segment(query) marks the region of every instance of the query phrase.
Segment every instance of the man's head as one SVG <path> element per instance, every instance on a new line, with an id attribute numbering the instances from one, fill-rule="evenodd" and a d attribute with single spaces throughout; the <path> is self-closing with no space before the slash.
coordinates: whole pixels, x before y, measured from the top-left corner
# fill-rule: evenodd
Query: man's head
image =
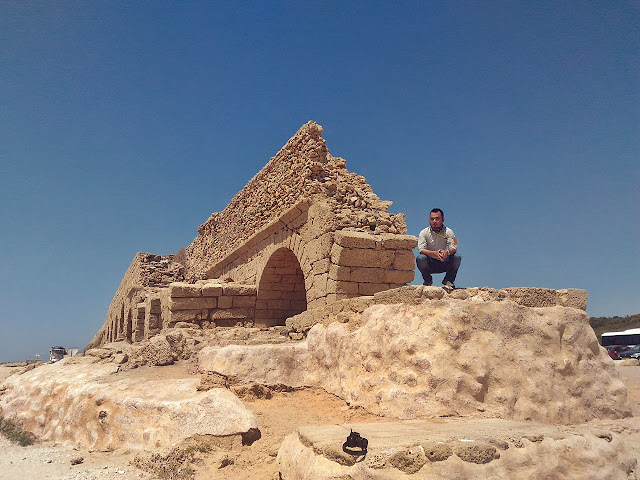
<path id="1" fill-rule="evenodd" d="M 434 208 L 430 213 L 429 218 L 430 222 L 430 226 L 435 229 L 439 229 L 442 227 L 444 220 L 444 215 L 442 210 L 438 208 Z"/>

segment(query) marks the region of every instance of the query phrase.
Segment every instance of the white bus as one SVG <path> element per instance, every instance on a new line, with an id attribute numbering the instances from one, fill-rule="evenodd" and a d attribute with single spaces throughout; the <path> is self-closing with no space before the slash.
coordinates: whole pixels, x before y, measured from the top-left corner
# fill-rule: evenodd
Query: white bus
<path id="1" fill-rule="evenodd" d="M 606 332 L 601 335 L 602 346 L 619 345 L 636 345 L 640 344 L 640 328 L 635 328 L 627 330 L 618 332 Z"/>

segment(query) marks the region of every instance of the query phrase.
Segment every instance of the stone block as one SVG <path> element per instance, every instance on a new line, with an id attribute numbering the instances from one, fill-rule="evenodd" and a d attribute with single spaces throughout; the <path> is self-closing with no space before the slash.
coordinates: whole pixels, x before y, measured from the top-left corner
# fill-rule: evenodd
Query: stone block
<path id="1" fill-rule="evenodd" d="M 286 292 L 294 291 L 294 285 L 296 284 L 290 283 L 275 283 L 277 284 L 272 284 L 269 286 L 272 290 Z"/>
<path id="2" fill-rule="evenodd" d="M 235 307 L 255 307 L 256 301 L 256 297 L 254 296 L 234 296 L 232 302 L 232 306 Z"/>
<path id="3" fill-rule="evenodd" d="M 201 287 L 200 285 L 184 283 L 185 282 L 176 282 L 169 284 L 169 297 L 194 297 L 201 296 Z"/>
<path id="4" fill-rule="evenodd" d="M 270 310 L 288 310 L 292 307 L 289 300 L 268 300 L 267 302 L 269 311 Z"/>
<path id="5" fill-rule="evenodd" d="M 526 287 L 511 287 L 511 288 L 502 289 L 508 293 L 508 298 L 523 306 L 532 307 L 547 307 L 557 305 L 557 294 L 556 290 L 544 288 Z"/>
<path id="6" fill-rule="evenodd" d="M 150 307 L 149 311 L 153 314 L 160 314 L 162 309 L 161 298 L 151 298 L 149 301 Z M 165 297 L 167 301 L 171 297 Z"/>
<path id="7" fill-rule="evenodd" d="M 352 295 L 344 294 L 329 293 L 326 297 L 328 305 L 329 304 L 334 303 L 338 301 L 350 298 L 352 298 Z"/>
<path id="8" fill-rule="evenodd" d="M 261 284 L 265 284 L 280 283 L 282 279 L 282 275 L 276 274 L 275 273 L 265 274 L 263 273 L 260 280 Z"/>
<path id="9" fill-rule="evenodd" d="M 323 235 L 316 239 L 312 240 L 308 242 L 304 249 L 305 256 L 308 262 L 312 264 L 320 260 L 325 258 L 329 258 L 331 251 L 331 239 L 329 235 Z"/>
<path id="10" fill-rule="evenodd" d="M 376 304 L 398 304 L 402 303 L 412 305 L 418 304 L 424 301 L 424 299 L 421 295 L 422 286 L 416 286 L 411 285 L 398 288 L 393 288 L 386 290 L 382 290 L 375 293 L 373 297 Z M 442 298 L 444 293 L 442 288 L 436 288 L 441 294 L 439 298 Z"/>
<path id="11" fill-rule="evenodd" d="M 303 278 L 302 273 L 295 273 L 297 274 L 283 275 L 282 274 L 282 278 L 281 283 L 286 284 L 294 284 L 303 282 Z"/>
<path id="12" fill-rule="evenodd" d="M 297 206 L 293 206 L 295 207 L 292 207 L 283 214 L 281 215 L 279 219 L 283 224 L 287 224 L 302 214 L 302 212 Z"/>
<path id="13" fill-rule="evenodd" d="M 434 300 L 435 299 L 441 299 L 444 297 L 445 293 L 444 289 L 440 287 L 419 285 L 417 288 L 422 298 Z M 450 295 L 451 298 L 466 299 L 469 295 L 465 293 L 467 289 L 459 289 L 451 291 Z M 456 296 L 459 292 L 460 296 Z"/>
<path id="14" fill-rule="evenodd" d="M 310 275 L 314 275 L 323 274 L 329 272 L 331 264 L 330 258 L 323 258 L 313 263 L 311 269 Z"/>
<path id="15" fill-rule="evenodd" d="M 343 281 L 350 281 L 351 269 L 352 268 L 343 266 L 331 264 L 329 270 L 329 278 L 334 280 Z"/>
<path id="16" fill-rule="evenodd" d="M 558 305 L 567 307 L 576 308 L 582 310 L 586 310 L 588 299 L 588 295 L 586 290 L 580 289 L 562 289 L 557 291 L 557 295 Z"/>
<path id="17" fill-rule="evenodd" d="M 320 291 L 320 289 L 313 287 L 311 287 L 307 289 L 307 298 L 308 302 L 311 302 L 321 297 L 324 297 L 328 291 Z"/>
<path id="18" fill-rule="evenodd" d="M 380 283 L 358 283 L 358 294 L 363 295 L 373 295 L 376 293 L 386 290 L 390 288 L 390 284 Z"/>
<path id="19" fill-rule="evenodd" d="M 281 267 L 276 267 L 276 272 L 274 273 L 281 275 L 292 275 L 296 274 L 297 270 L 293 265 L 289 264 Z"/>
<path id="20" fill-rule="evenodd" d="M 266 310 L 267 308 L 267 300 L 265 299 L 258 299 L 260 300 L 256 300 L 256 302 L 255 307 L 256 311 L 261 310 Z"/>
<path id="21" fill-rule="evenodd" d="M 379 245 L 379 237 L 363 232 L 346 231 L 342 230 L 334 233 L 334 239 L 335 243 L 343 247 L 353 248 L 374 249 Z"/>
<path id="22" fill-rule="evenodd" d="M 229 296 L 220 296 L 222 297 L 218 297 L 218 303 L 217 308 L 220 309 L 224 309 L 231 308 L 233 303 L 233 297 Z"/>
<path id="23" fill-rule="evenodd" d="M 322 291 L 326 290 L 327 280 L 328 280 L 328 276 L 324 274 L 320 274 L 322 275 L 318 275 L 311 278 L 312 286 L 321 290 Z"/>
<path id="24" fill-rule="evenodd" d="M 321 309 L 325 307 L 326 307 L 327 303 L 326 295 L 322 295 L 324 296 L 317 298 L 313 300 L 309 300 L 308 303 L 308 309 Z"/>
<path id="25" fill-rule="evenodd" d="M 211 283 L 207 284 L 203 284 L 201 289 L 202 293 L 202 296 L 220 296 L 223 292 L 223 288 L 222 284 L 216 283 Z"/>
<path id="26" fill-rule="evenodd" d="M 327 293 L 347 294 L 354 295 L 359 293 L 358 283 L 353 282 L 337 281 L 328 278 L 326 292 Z"/>
<path id="27" fill-rule="evenodd" d="M 372 249 L 348 248 L 344 248 L 334 243 L 331 253 L 331 259 L 333 264 L 344 266 L 373 267 L 388 268 L 393 263 L 395 255 L 395 251 L 376 250 Z"/>
<path id="28" fill-rule="evenodd" d="M 354 282 L 375 283 L 379 283 L 384 280 L 385 270 L 377 268 L 355 267 L 351 269 L 350 281 Z"/>
<path id="29" fill-rule="evenodd" d="M 243 308 L 230 308 L 228 309 L 219 309 L 215 310 L 210 313 L 210 320 L 214 321 L 224 319 L 245 319 L 249 317 L 254 318 L 254 313 L 253 309 Z"/>
<path id="30" fill-rule="evenodd" d="M 139 319 L 144 319 L 145 315 L 146 306 L 145 303 L 138 303 L 136 307 L 136 314 L 137 314 L 136 318 Z"/>
<path id="31" fill-rule="evenodd" d="M 307 304 L 306 300 L 292 300 L 290 301 L 291 305 L 291 309 L 297 311 L 302 311 L 306 310 L 307 306 Z"/>
<path id="32" fill-rule="evenodd" d="M 169 302 L 169 308 L 171 311 L 182 310 L 206 309 L 213 308 L 217 308 L 218 305 L 216 297 L 194 297 L 190 298 L 184 297 L 171 298 Z"/>
<path id="33" fill-rule="evenodd" d="M 411 250 L 417 246 L 418 242 L 418 238 L 412 235 L 381 234 L 382 244 L 383 249 Z"/>
<path id="34" fill-rule="evenodd" d="M 262 289 L 259 294 L 259 299 L 264 300 L 277 299 L 281 299 L 282 297 L 282 291 L 276 290 L 270 290 Z"/>
<path id="35" fill-rule="evenodd" d="M 192 322 L 202 320 L 202 310 L 200 309 L 198 310 L 179 310 L 170 312 L 170 314 L 167 319 L 167 324 L 174 324 L 180 322 Z"/>
<path id="36" fill-rule="evenodd" d="M 404 284 L 412 282 L 414 278 L 414 271 L 402 270 L 385 270 L 382 278 L 383 282 L 394 284 Z"/>
<path id="37" fill-rule="evenodd" d="M 223 291 L 224 295 L 256 295 L 256 286 L 244 285 L 230 283 L 223 286 Z"/>
<path id="38" fill-rule="evenodd" d="M 396 270 L 410 271 L 414 271 L 415 267 L 416 267 L 414 253 L 410 250 L 399 250 L 395 252 L 395 257 L 393 261 L 393 268 Z"/>

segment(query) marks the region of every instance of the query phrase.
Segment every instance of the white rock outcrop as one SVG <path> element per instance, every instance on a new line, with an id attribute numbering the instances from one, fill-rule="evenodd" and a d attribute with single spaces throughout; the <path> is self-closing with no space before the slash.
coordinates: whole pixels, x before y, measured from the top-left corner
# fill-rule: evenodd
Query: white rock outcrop
<path id="1" fill-rule="evenodd" d="M 294 386 L 319 386 L 356 406 L 361 406 L 377 414 L 403 419 L 449 416 L 493 417 L 556 424 L 575 424 L 603 418 L 622 418 L 632 415 L 624 385 L 619 379 L 613 362 L 599 345 L 585 312 L 578 309 L 558 306 L 536 308 L 523 306 L 511 301 L 490 302 L 435 298 L 416 305 L 396 304 L 370 306 L 361 314 L 353 314 L 361 324 L 355 330 L 347 323 L 317 324 L 309 332 L 306 340 L 297 345 L 205 347 L 199 354 L 199 369 L 219 373 L 241 382 L 278 383 Z"/>
<path id="2" fill-rule="evenodd" d="M 44 440 L 53 440 L 79 448 L 106 450 L 122 448 L 148 449 L 172 444 L 197 434 L 221 437 L 241 436 L 258 428 L 257 420 L 229 390 L 217 388 L 204 392 L 196 392 L 199 381 L 198 377 L 137 380 L 113 375 L 119 367 L 114 364 L 67 364 L 64 360 L 55 364 L 44 365 L 24 374 L 11 376 L 4 383 L 5 392 L 0 398 L 0 406 L 3 416 L 17 420 L 22 427 L 34 433 Z"/>

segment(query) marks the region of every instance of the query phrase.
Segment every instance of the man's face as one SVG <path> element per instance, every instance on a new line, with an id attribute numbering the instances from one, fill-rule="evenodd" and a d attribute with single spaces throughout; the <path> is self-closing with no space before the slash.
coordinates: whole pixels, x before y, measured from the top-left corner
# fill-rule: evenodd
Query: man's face
<path id="1" fill-rule="evenodd" d="M 430 226 L 435 229 L 438 229 L 442 227 L 444 219 L 443 215 L 439 212 L 432 212 L 429 217 L 430 221 Z"/>

